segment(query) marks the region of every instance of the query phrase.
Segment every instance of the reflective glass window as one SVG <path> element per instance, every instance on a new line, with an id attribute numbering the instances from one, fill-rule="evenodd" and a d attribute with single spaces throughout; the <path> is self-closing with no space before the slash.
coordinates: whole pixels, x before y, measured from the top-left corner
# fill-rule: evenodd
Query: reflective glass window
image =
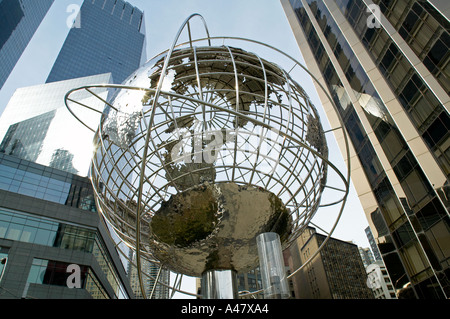
<path id="1" fill-rule="evenodd" d="M 415 233 L 408 221 L 395 230 L 393 233 L 393 237 L 396 242 L 398 248 L 402 247 L 410 242 L 410 241 L 415 239 Z"/>
<path id="2" fill-rule="evenodd" d="M 32 243 L 48 246 L 60 247 L 65 249 L 69 249 L 90 252 L 92 252 L 93 246 L 95 239 L 95 231 L 79 227 L 37 218 L 18 212 L 11 212 L 0 209 L 0 238 Z"/>
<path id="3" fill-rule="evenodd" d="M 448 49 L 449 49 L 446 43 L 450 43 L 450 40 L 448 39 L 449 35 L 445 33 L 436 42 L 431 48 L 428 54 L 427 55 L 427 62 L 425 63 L 428 68 L 433 70 L 437 67 L 436 66 L 440 64 L 443 59 L 448 53 Z"/>
<path id="4" fill-rule="evenodd" d="M 37 233 L 37 229 L 34 227 L 28 226 L 24 226 L 20 239 L 20 241 L 25 242 L 34 242 Z"/>
<path id="5" fill-rule="evenodd" d="M 96 212 L 96 210 L 92 188 L 90 184 L 86 179 L 60 171 L 18 159 L 13 156 L 6 156 L 0 153 L 0 189 L 18 193 L 24 195 L 41 199 L 94 212 Z"/>
<path id="6" fill-rule="evenodd" d="M 410 244 L 399 250 L 402 256 L 403 256 L 402 260 L 403 260 L 410 276 L 414 276 L 419 274 L 426 269 L 429 265 L 425 256 L 422 249 L 421 250 L 420 244 L 416 241 L 412 241 Z"/>
<path id="7" fill-rule="evenodd" d="M 450 117 L 446 112 L 442 112 L 439 116 L 429 127 L 425 132 L 423 136 L 424 136 L 425 140 L 430 147 L 432 147 L 438 143 L 442 139 L 447 136 L 450 129 Z"/>
<path id="8" fill-rule="evenodd" d="M 1 220 L 0 221 L 0 238 L 5 238 L 6 234 L 9 224 L 8 222 Z"/>
<path id="9" fill-rule="evenodd" d="M 380 68 L 382 68 L 382 72 L 384 73 L 389 69 L 391 65 L 395 60 L 396 55 L 398 54 L 398 50 L 396 46 L 392 43 L 389 47 L 388 49 L 381 60 L 380 64 Z"/>
<path id="10" fill-rule="evenodd" d="M 27 282 L 29 283 L 50 285 L 63 286 L 67 286 L 67 279 L 70 274 L 67 271 L 69 264 L 63 262 L 47 260 L 42 259 L 34 258 L 28 277 Z M 84 288 L 85 281 L 88 268 L 89 267 L 80 265 L 80 279 L 81 287 Z"/>
<path id="11" fill-rule="evenodd" d="M 353 110 L 349 115 L 347 119 L 345 120 L 346 126 L 354 146 L 356 150 L 360 150 L 363 143 L 367 140 L 365 137 L 364 130 L 363 130 L 355 112 Z"/>
<path id="12" fill-rule="evenodd" d="M 403 89 L 403 90 L 400 95 L 400 97 L 402 100 L 404 105 L 409 107 L 411 101 L 420 94 L 420 88 L 422 88 L 424 84 L 417 74 L 414 74 L 408 82 Z"/>
<path id="13" fill-rule="evenodd" d="M 437 223 L 431 227 L 429 231 L 426 232 L 426 235 L 436 254 L 441 263 L 442 268 L 447 268 L 450 264 L 450 243 L 447 239 L 448 234 L 450 231 L 450 221 L 447 216 L 445 219 Z"/>
<path id="14" fill-rule="evenodd" d="M 403 215 L 403 211 L 401 206 L 389 181 L 388 178 L 384 178 L 374 190 L 374 194 L 378 202 L 383 215 L 388 225 L 391 225 Z"/>

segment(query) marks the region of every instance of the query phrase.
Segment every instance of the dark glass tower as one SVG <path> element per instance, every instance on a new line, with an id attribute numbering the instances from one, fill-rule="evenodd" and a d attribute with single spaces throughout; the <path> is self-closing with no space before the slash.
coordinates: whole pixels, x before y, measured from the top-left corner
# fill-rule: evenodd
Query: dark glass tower
<path id="1" fill-rule="evenodd" d="M 0 88 L 2 88 L 14 67 L 40 24 L 55 0 L 44 0 L 40 1 L 30 0 L 0 0 Z"/>
<path id="2" fill-rule="evenodd" d="M 122 83 L 131 73 L 137 69 L 146 58 L 145 49 L 145 36 L 144 15 L 142 11 L 121 0 L 85 0 L 80 10 L 77 22 L 70 31 L 47 79 L 47 83 L 106 73 L 112 73 L 114 83 Z"/>
<path id="3" fill-rule="evenodd" d="M 351 176 L 386 267 L 396 289 L 409 285 L 415 298 L 450 298 L 450 243 L 449 193 L 450 155 L 449 79 L 450 55 L 449 22 L 444 2 L 412 0 L 399 1 L 377 0 L 372 1 L 360 0 L 280 0 L 308 68 L 325 88 L 336 104 L 336 110 L 318 87 L 318 93 L 332 129 L 339 129 L 341 119 L 352 143 Z M 342 144 L 342 131 L 336 130 L 337 141 Z"/>

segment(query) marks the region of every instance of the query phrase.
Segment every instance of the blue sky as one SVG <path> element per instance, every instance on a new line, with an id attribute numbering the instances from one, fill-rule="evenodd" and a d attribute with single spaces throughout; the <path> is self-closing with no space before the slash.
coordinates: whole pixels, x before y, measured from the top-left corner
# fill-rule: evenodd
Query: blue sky
<path id="1" fill-rule="evenodd" d="M 170 47 L 181 24 L 188 16 L 194 13 L 199 13 L 205 18 L 211 36 L 233 36 L 247 38 L 260 41 L 271 45 L 285 52 L 301 62 L 303 60 L 279 0 L 128 0 L 132 4 L 145 12 L 145 17 L 147 40 L 147 57 L 150 58 Z M 0 114 L 7 104 L 15 89 L 44 83 L 68 32 L 67 21 L 72 13 L 66 9 L 72 4 L 81 5 L 82 0 L 55 0 L 54 4 L 7 81 L 0 93 Z M 364 230 L 368 225 L 367 221 L 353 187 L 342 218 L 333 236 L 341 240 L 352 241 L 363 248 L 369 246 Z M 306 77 L 296 79 L 304 88 L 320 112 L 324 127 L 328 128 L 328 123 L 323 113 L 315 90 L 310 79 Z M 342 158 L 332 142 L 332 135 L 328 135 L 332 157 L 329 159 L 341 167 L 345 167 L 342 163 Z M 193 20 L 192 25 L 193 36 L 198 38 L 205 36 L 200 20 Z M 270 61 L 270 57 L 262 56 Z M 184 40 L 188 38 L 183 36 Z"/>

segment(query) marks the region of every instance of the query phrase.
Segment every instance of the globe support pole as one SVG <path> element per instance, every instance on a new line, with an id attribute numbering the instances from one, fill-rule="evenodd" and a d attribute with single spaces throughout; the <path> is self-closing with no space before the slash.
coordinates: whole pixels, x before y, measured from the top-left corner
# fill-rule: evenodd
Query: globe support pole
<path id="1" fill-rule="evenodd" d="M 284 248 L 288 247 L 311 222 L 319 208 L 341 204 L 337 219 L 324 242 L 311 258 L 287 277 L 292 277 L 316 256 L 332 234 L 343 211 L 349 190 L 350 160 L 347 137 L 341 118 L 340 123 L 347 150 L 347 177 L 329 160 L 325 134 L 318 113 L 304 90 L 289 74 L 297 65 L 310 75 L 337 109 L 329 93 L 306 68 L 293 58 L 273 47 L 257 41 L 233 37 L 210 37 L 192 40 L 189 21 L 195 14 L 185 22 L 189 32 L 189 42 L 174 46 L 150 60 L 121 85 L 102 84 L 86 86 L 70 90 L 65 97 L 65 103 L 71 114 L 94 133 L 95 152 L 93 156 L 90 175 L 99 211 L 123 244 L 136 252 L 136 264 L 141 290 L 144 291 L 141 256 L 151 263 L 178 274 L 205 278 L 217 288 L 209 289 L 204 298 L 226 298 L 221 293 L 227 286 L 234 296 L 235 271 L 242 272 L 254 266 L 258 256 L 256 236 L 269 230 L 279 234 Z M 224 45 L 226 41 L 243 41 L 270 49 L 295 63 L 289 72 L 255 54 L 233 46 Z M 206 216 L 195 214 L 189 209 L 180 210 L 180 214 L 172 214 L 178 207 L 166 203 L 183 203 L 187 194 L 191 203 L 212 208 Z M 98 125 L 84 123 L 78 113 L 72 112 L 68 101 L 102 116 Z M 205 136 L 204 132 L 225 132 L 225 138 L 208 139 L 197 148 L 184 140 Z M 184 226 L 189 217 L 197 218 L 201 227 L 186 238 L 186 227 L 168 227 L 172 222 Z M 117 90 L 108 101 L 100 96 L 105 88 Z M 204 154 L 215 157 L 213 163 L 197 163 Z M 262 290 L 239 293 L 239 298 L 260 294 Z M 87 101 L 83 94 L 75 97 L 78 92 L 91 94 L 95 99 Z M 269 276 L 268 283 L 281 281 L 281 276 Z M 197 47 L 193 43 L 206 41 L 210 45 Z M 176 280 L 172 290 L 181 292 L 179 284 Z M 330 198 L 332 202 L 322 203 L 323 198 Z M 327 177 L 330 172 L 335 173 L 332 179 Z M 236 203 L 244 203 L 237 211 Z M 284 296 L 280 292 L 272 298 Z M 212 40 L 220 44 L 212 46 Z M 161 280 L 158 285 L 167 285 Z M 219 275 L 229 275 L 224 279 Z"/>
<path id="2" fill-rule="evenodd" d="M 203 299 L 238 299 L 237 279 L 237 275 L 236 271 L 232 270 L 208 270 L 203 273 L 202 278 L 202 295 Z"/>

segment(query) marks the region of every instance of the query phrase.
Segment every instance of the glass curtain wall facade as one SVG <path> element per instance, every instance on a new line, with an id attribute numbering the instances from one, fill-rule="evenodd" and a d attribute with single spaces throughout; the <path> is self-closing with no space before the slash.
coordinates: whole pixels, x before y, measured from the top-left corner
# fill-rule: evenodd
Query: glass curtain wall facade
<path id="1" fill-rule="evenodd" d="M 76 298 L 113 299 L 132 298 L 133 293 L 114 245 L 98 214 L 95 204 L 93 191 L 89 179 L 0 153 L 0 256 L 7 257 L 0 286 L 0 298 Z M 80 265 L 80 289 L 71 289 L 67 286 L 68 272 L 67 267 L 72 264 Z"/>
<path id="2" fill-rule="evenodd" d="M 80 10 L 79 15 L 69 33 L 47 79 L 47 83 L 111 72 L 115 83 L 120 84 L 146 60 L 144 13 L 123 0 L 85 0 Z"/>
<path id="3" fill-rule="evenodd" d="M 332 128 L 339 128 L 341 119 L 352 143 L 351 176 L 387 269 L 396 289 L 410 283 L 416 298 L 450 298 L 450 232 L 448 190 L 450 133 L 448 67 L 449 58 L 448 19 L 426 1 L 391 1 L 347 0 L 281 0 L 282 4 L 308 68 L 328 91 L 338 109 L 333 107 L 318 87 L 318 93 Z M 338 144 L 342 145 L 342 134 L 335 130 Z M 370 10 L 380 10 L 379 18 Z"/>
<path id="4" fill-rule="evenodd" d="M 40 1 L 30 0 L 0 0 L 0 89 L 2 88 L 10 74 L 32 37 L 55 0 L 44 0 Z"/>
<path id="5" fill-rule="evenodd" d="M 94 134 L 75 119 L 67 109 L 64 100 L 65 94 L 71 89 L 85 85 L 105 83 L 112 83 L 111 73 L 39 85 L 17 89 L 8 104 L 0 118 L 0 153 L 11 155 L 47 166 L 83 176 L 87 176 L 94 146 L 92 142 Z M 78 105 L 77 114 L 91 127 L 96 127 L 100 121 L 100 114 L 89 111 Z M 79 92 L 79 101 L 103 111 L 105 103 L 88 93 Z M 93 91 L 104 99 L 108 98 L 110 90 L 101 88 Z"/>

